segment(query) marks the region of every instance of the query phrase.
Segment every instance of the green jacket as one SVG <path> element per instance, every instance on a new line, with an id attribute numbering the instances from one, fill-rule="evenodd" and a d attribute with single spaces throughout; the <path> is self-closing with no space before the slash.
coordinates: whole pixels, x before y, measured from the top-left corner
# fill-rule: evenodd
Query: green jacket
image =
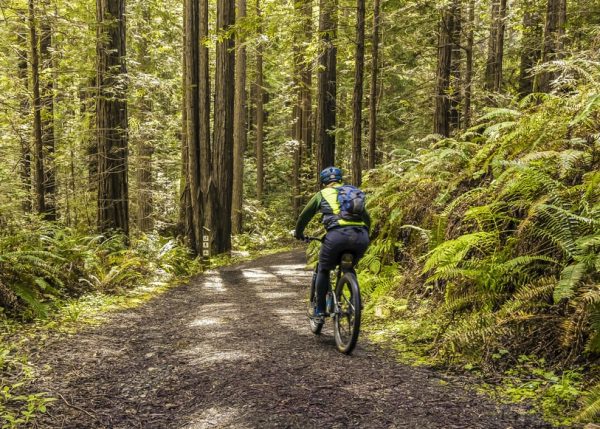
<path id="1" fill-rule="evenodd" d="M 340 206 L 336 196 L 338 192 L 336 187 L 327 187 L 315 194 L 307 204 L 298 219 L 295 230 L 297 235 L 302 235 L 307 225 L 314 216 L 319 212 L 323 213 L 322 222 L 326 230 L 342 226 L 361 226 L 370 229 L 371 221 L 370 217 L 366 209 L 364 210 L 361 221 L 350 221 L 339 218 Z"/>

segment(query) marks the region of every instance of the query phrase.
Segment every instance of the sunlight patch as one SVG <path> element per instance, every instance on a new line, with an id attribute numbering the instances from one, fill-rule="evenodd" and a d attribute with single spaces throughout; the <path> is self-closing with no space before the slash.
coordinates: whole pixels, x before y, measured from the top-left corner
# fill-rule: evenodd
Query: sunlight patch
<path id="1" fill-rule="evenodd" d="M 209 317 L 205 317 L 203 318 L 199 318 L 192 321 L 189 325 L 189 326 L 194 327 L 198 327 L 211 326 L 223 324 L 223 320 L 221 318 Z"/>
<path id="2" fill-rule="evenodd" d="M 260 292 L 256 294 L 259 298 L 266 299 L 291 298 L 295 298 L 297 297 L 297 293 L 293 292 Z"/>
<path id="3" fill-rule="evenodd" d="M 264 270 L 258 269 L 245 269 L 241 271 L 245 279 L 252 283 L 257 283 L 262 282 L 266 280 L 271 280 L 276 278 L 276 276 Z"/>
<path id="4" fill-rule="evenodd" d="M 210 275 L 203 280 L 202 287 L 210 291 L 215 292 L 226 292 L 226 288 L 225 288 L 223 280 L 220 275 L 218 275 L 215 271 L 214 275 Z M 213 274 L 213 271 L 208 273 Z"/>
<path id="5" fill-rule="evenodd" d="M 202 365 L 227 362 L 240 361 L 251 362 L 256 360 L 257 355 L 239 351 L 241 350 L 219 350 L 208 344 L 203 344 L 191 349 L 186 350 L 186 354 L 192 354 L 196 357 L 191 362 L 191 364 Z"/>
<path id="6" fill-rule="evenodd" d="M 203 411 L 199 416 L 198 416 L 193 419 L 192 423 L 185 427 L 185 429 L 209 429 L 232 427 L 243 429 L 248 429 L 252 427 L 235 420 L 239 419 L 240 413 L 236 408 L 230 407 L 213 407 Z"/>
<path id="7" fill-rule="evenodd" d="M 274 265 L 269 267 L 274 274 L 281 276 L 287 276 L 292 275 L 296 276 L 299 275 L 303 275 L 305 271 L 308 275 L 313 273 L 306 269 L 304 264 L 291 264 L 287 265 Z"/>
<path id="8" fill-rule="evenodd" d="M 287 309 L 273 309 L 273 314 L 275 314 L 274 320 L 281 325 L 285 327 L 290 329 L 299 334 L 308 335 L 309 332 L 310 334 L 308 318 L 304 312 L 300 311 L 294 311 Z"/>

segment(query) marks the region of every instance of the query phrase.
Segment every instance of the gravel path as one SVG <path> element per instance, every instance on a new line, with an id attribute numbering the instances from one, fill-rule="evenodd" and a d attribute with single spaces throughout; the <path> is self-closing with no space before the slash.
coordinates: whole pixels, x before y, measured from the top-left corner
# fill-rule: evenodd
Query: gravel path
<path id="1" fill-rule="evenodd" d="M 38 386 L 60 398 L 34 426 L 42 428 L 346 428 L 536 428 L 549 427 L 534 417 L 521 415 L 508 407 L 496 404 L 464 389 L 460 381 L 445 382 L 443 374 L 401 365 L 362 339 L 352 356 L 341 355 L 335 349 L 329 320 L 319 338 L 309 332 L 304 302 L 311 273 L 304 270 L 304 253 L 297 251 L 265 257 L 251 262 L 225 268 L 199 276 L 189 284 L 173 289 L 142 307 L 113 315 L 107 324 L 87 329 L 72 337 L 53 341 L 41 354 L 39 365 L 50 363 Z"/>

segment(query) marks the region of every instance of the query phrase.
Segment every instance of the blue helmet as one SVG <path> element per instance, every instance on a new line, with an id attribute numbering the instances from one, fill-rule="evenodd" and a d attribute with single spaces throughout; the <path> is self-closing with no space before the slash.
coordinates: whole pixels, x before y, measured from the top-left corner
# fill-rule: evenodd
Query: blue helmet
<path id="1" fill-rule="evenodd" d="M 342 170 L 338 168 L 331 166 L 333 167 L 328 167 L 323 170 L 320 174 L 320 182 L 323 184 L 328 184 L 334 182 L 342 182 Z"/>

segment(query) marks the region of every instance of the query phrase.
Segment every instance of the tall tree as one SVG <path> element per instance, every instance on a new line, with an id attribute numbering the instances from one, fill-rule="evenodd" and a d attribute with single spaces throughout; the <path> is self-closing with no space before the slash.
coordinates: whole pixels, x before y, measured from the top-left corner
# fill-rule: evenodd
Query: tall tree
<path id="1" fill-rule="evenodd" d="M 555 60 L 561 57 L 567 17 L 567 0 L 548 0 L 547 5 L 545 26 L 543 35 L 542 54 L 541 63 L 547 63 Z M 556 73 L 548 71 L 543 71 L 536 77 L 535 88 L 536 92 L 549 92 L 551 88 L 551 82 L 556 78 Z"/>
<path id="2" fill-rule="evenodd" d="M 320 49 L 318 75 L 317 135 L 317 166 L 319 171 L 335 163 L 335 138 L 336 116 L 337 72 L 337 49 L 336 45 L 337 31 L 337 0 L 320 0 L 319 25 L 319 30 L 321 45 Z"/>
<path id="3" fill-rule="evenodd" d="M 305 58 L 303 58 L 301 73 L 301 140 L 305 148 L 305 154 L 308 159 L 311 159 L 313 150 L 312 139 L 313 135 L 312 126 L 312 63 Z M 306 56 L 306 50 L 309 45 L 312 38 L 313 30 L 313 20 L 312 16 L 313 4 L 313 0 L 303 0 L 302 7 L 302 19 L 304 30 L 304 43 L 306 44 L 303 52 Z"/>
<path id="4" fill-rule="evenodd" d="M 49 0 L 43 0 L 43 15 L 40 20 L 40 51 L 42 84 L 41 91 L 41 100 L 42 110 L 41 114 L 42 124 L 42 138 L 44 166 L 44 187 L 45 209 L 44 217 L 49 220 L 55 220 L 57 215 L 56 212 L 56 188 L 55 153 L 54 108 L 54 85 L 52 48 L 52 31 Z"/>
<path id="5" fill-rule="evenodd" d="M 259 39 L 257 47 L 256 68 L 255 96 L 256 122 L 256 146 L 255 150 L 256 156 L 257 181 L 256 192 L 256 196 L 259 201 L 262 201 L 264 189 L 264 150 L 263 146 L 264 134 L 264 102 L 263 79 L 263 46 L 262 39 Z M 263 26 L 260 24 L 261 16 L 260 0 L 256 0 L 256 14 L 259 21 L 258 32 L 260 38 Z"/>
<path id="6" fill-rule="evenodd" d="M 189 199 L 186 218 L 189 226 L 188 237 L 190 247 L 197 253 L 201 252 L 202 234 L 202 201 L 200 192 L 201 182 L 200 114 L 199 85 L 200 50 L 199 37 L 200 15 L 199 2 L 195 0 L 185 0 L 184 5 L 184 93 L 185 111 L 184 116 L 186 121 L 184 130 L 187 155 L 187 180 L 185 192 L 189 192 Z"/>
<path id="7" fill-rule="evenodd" d="M 137 224 L 140 231 L 145 232 L 152 230 L 153 226 L 153 173 L 152 168 L 154 148 L 152 143 L 153 137 L 147 126 L 142 126 L 140 134 L 137 143 L 137 163 L 136 167 L 137 197 Z M 145 74 L 151 73 L 151 64 L 149 54 L 149 44 L 148 35 L 150 29 L 145 28 L 140 38 L 139 53 L 138 63 L 140 71 Z M 152 101 L 148 92 L 142 92 L 139 109 L 140 123 L 146 124 L 152 115 Z M 152 18 L 148 3 L 143 2 L 141 8 L 141 13 L 144 23 L 150 23 Z"/>
<path id="8" fill-rule="evenodd" d="M 490 91 L 497 92 L 500 90 L 502 81 L 503 58 L 504 46 L 504 39 L 506 23 L 507 0 L 492 0 L 491 11 L 491 24 L 488 42 L 488 54 L 486 66 L 485 83 L 485 88 Z"/>
<path id="9" fill-rule="evenodd" d="M 454 30 L 455 0 L 442 8 L 438 34 L 438 49 L 436 79 L 435 107 L 434 124 L 434 133 L 444 136 L 449 136 L 450 132 L 450 103 L 449 92 L 451 69 L 452 52 L 453 48 L 452 39 L 452 35 Z"/>
<path id="10" fill-rule="evenodd" d="M 126 46 L 125 7 L 124 0 L 97 0 L 97 89 L 96 114 L 98 157 L 98 226 L 100 231 L 106 233 L 117 231 L 127 235 L 129 231 L 128 161 L 128 126 L 126 93 L 127 95 Z"/>
<path id="11" fill-rule="evenodd" d="M 464 93 L 464 103 L 463 128 L 469 128 L 471 124 L 471 105 L 472 97 L 473 75 L 473 58 L 474 40 L 475 18 L 475 0 L 469 0 L 468 13 L 468 22 L 466 51 Z"/>
<path id="12" fill-rule="evenodd" d="M 352 105 L 353 111 L 352 144 L 352 178 L 354 185 L 360 186 L 362 178 L 361 176 L 362 170 L 362 110 L 363 88 L 364 73 L 365 39 L 365 0 L 357 0 L 356 42 L 355 61 L 355 71 L 353 97 Z"/>
<path id="13" fill-rule="evenodd" d="M 30 47 L 32 87 L 33 93 L 33 128 L 34 148 L 35 168 L 34 183 L 36 210 L 38 214 L 44 214 L 46 210 L 45 203 L 44 170 L 43 150 L 42 127 L 42 105 L 40 93 L 40 74 L 37 26 L 37 24 L 34 0 L 29 0 L 28 4 L 29 14 Z"/>
<path id="14" fill-rule="evenodd" d="M 243 37 L 244 31 L 239 24 L 244 24 L 244 20 L 246 16 L 246 0 L 237 0 L 237 16 L 236 20 L 238 27 L 236 34 L 235 92 L 234 117 L 234 154 L 233 163 L 234 167 L 232 213 L 232 233 L 237 234 L 242 233 L 243 171 L 244 173 L 244 152 L 247 144 L 246 121 L 246 50 Z"/>
<path id="15" fill-rule="evenodd" d="M 27 35 L 27 15 L 25 11 L 18 11 L 19 21 L 16 33 L 17 37 L 18 73 L 18 77 L 22 87 L 22 92 L 20 104 L 20 113 L 23 118 L 28 118 L 30 111 L 30 102 L 28 94 L 29 90 L 28 58 Z M 31 191 L 31 151 L 29 129 L 24 132 L 19 133 L 20 145 L 20 172 L 21 180 L 24 192 L 24 197 L 22 203 L 22 208 L 24 212 L 29 212 L 32 210 Z"/>
<path id="16" fill-rule="evenodd" d="M 372 33 L 371 79 L 369 101 L 369 138 L 368 161 L 368 168 L 371 169 L 375 168 L 376 162 L 377 138 L 377 119 L 378 85 L 379 63 L 379 49 L 380 17 L 380 0 L 374 0 L 373 26 Z"/>
<path id="17" fill-rule="evenodd" d="M 522 3 L 523 12 L 522 25 L 522 41 L 520 51 L 519 83 L 518 86 L 520 95 L 524 96 L 533 92 L 534 80 L 534 76 L 532 70 L 540 59 L 542 50 L 539 43 L 543 35 L 543 19 L 539 4 L 539 0 L 527 0 Z"/>
<path id="18" fill-rule="evenodd" d="M 217 0 L 217 29 L 221 36 L 217 42 L 216 59 L 214 125 L 213 162 L 212 180 L 215 184 L 216 192 L 216 211 L 219 215 L 214 222 L 216 230 L 212 231 L 214 241 L 213 246 L 214 252 L 219 253 L 231 250 L 231 213 L 233 174 L 233 145 L 234 101 L 235 77 L 234 73 L 235 63 L 234 39 L 228 34 L 235 23 L 235 0 Z"/>
<path id="19" fill-rule="evenodd" d="M 462 118 L 461 112 L 463 87 L 461 72 L 462 64 L 462 0 L 455 0 L 453 10 L 453 26 L 451 35 L 452 41 L 452 48 L 450 72 L 450 86 L 449 90 L 450 106 L 450 112 L 449 116 L 450 126 L 452 130 L 460 129 Z"/>

